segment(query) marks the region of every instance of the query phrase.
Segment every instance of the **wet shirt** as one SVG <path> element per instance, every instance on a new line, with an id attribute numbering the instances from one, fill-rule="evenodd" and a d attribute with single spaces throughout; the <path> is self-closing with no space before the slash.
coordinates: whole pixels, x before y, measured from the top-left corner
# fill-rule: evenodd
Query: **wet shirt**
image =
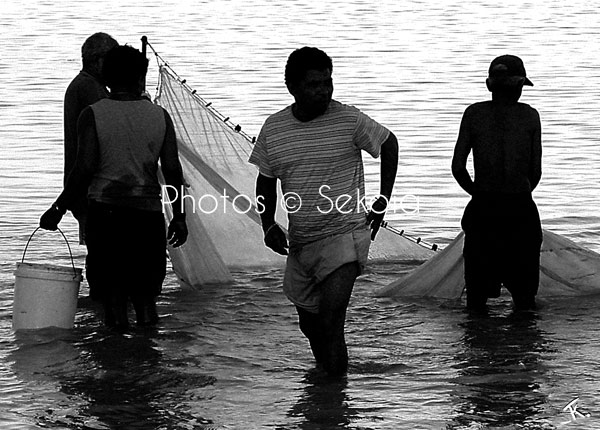
<path id="1" fill-rule="evenodd" d="M 262 127 L 249 161 L 258 166 L 261 174 L 280 179 L 283 193 L 282 201 L 289 220 L 290 245 L 306 244 L 331 235 L 345 233 L 364 226 L 366 206 L 364 199 L 364 173 L 361 151 L 365 151 L 375 158 L 379 156 L 381 146 L 389 136 L 390 131 L 354 107 L 332 101 L 324 114 L 308 122 L 301 122 L 294 117 L 291 106 L 270 116 Z"/>
<path id="2" fill-rule="evenodd" d="M 146 100 L 120 101 L 105 99 L 92 105 L 97 130 L 99 159 L 97 168 L 88 191 L 88 198 L 95 201 L 145 210 L 161 211 L 160 186 L 158 179 L 158 162 L 165 138 L 166 124 L 163 109 Z"/>

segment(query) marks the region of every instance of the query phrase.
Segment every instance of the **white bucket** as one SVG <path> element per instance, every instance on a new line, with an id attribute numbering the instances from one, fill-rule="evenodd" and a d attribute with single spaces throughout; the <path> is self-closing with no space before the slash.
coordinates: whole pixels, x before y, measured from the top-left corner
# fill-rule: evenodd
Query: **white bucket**
<path id="1" fill-rule="evenodd" d="M 13 307 L 13 329 L 36 329 L 48 327 L 73 328 L 80 285 L 82 278 L 82 269 L 73 267 L 56 266 L 46 264 L 26 263 L 22 261 L 16 264 Z M 24 260 L 27 245 L 23 256 Z"/>
<path id="2" fill-rule="evenodd" d="M 82 278 L 82 269 L 42 264 L 26 263 L 17 263 L 15 274 L 14 299 L 13 306 L 13 329 L 35 329 L 49 327 L 72 328 L 77 307 L 77 303 L 80 285 Z"/>

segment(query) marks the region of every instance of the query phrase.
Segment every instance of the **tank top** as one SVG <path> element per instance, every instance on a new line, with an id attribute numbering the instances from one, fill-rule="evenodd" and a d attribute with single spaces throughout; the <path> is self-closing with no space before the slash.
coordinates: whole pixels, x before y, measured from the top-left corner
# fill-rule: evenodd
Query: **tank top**
<path id="1" fill-rule="evenodd" d="M 99 146 L 99 156 L 98 167 L 88 190 L 88 198 L 93 201 L 144 210 L 161 211 L 161 189 L 158 179 L 158 163 L 165 136 L 166 126 L 163 109 L 146 100 L 124 101 L 108 99 L 103 99 L 91 106 L 94 114 Z"/>

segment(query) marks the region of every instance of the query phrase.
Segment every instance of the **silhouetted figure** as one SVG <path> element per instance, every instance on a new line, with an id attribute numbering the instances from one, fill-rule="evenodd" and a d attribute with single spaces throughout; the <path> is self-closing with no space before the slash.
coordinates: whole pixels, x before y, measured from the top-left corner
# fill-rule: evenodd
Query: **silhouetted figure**
<path id="1" fill-rule="evenodd" d="M 285 71 L 286 86 L 296 102 L 266 119 L 249 161 L 259 167 L 256 189 L 257 199 L 264 208 L 261 217 L 265 244 L 274 251 L 283 255 L 288 255 L 288 242 L 285 234 L 275 221 L 277 201 L 277 183 L 279 179 L 288 204 L 286 210 L 289 221 L 289 252 L 284 279 L 284 292 L 297 308 L 301 330 L 308 339 L 317 363 L 332 375 L 342 375 L 347 371 L 348 357 L 344 334 L 346 311 L 355 280 L 367 261 L 369 247 L 379 228 L 392 192 L 397 168 L 398 147 L 395 135 L 356 108 L 332 100 L 332 61 L 327 54 L 316 48 L 305 47 L 295 51 L 289 56 Z M 357 193 L 364 197 L 364 174 L 361 154 L 363 150 L 375 157 L 381 156 L 381 195 L 368 215 L 361 208 Z M 340 207 L 340 196 L 344 204 Z"/>
<path id="2" fill-rule="evenodd" d="M 471 309 L 485 309 L 487 298 L 498 297 L 502 286 L 510 290 L 516 309 L 531 309 L 535 307 L 535 299 L 539 282 L 539 260 L 542 232 L 539 214 L 531 195 L 541 179 L 541 127 L 539 113 L 529 105 L 518 102 L 524 85 L 533 85 L 527 77 L 522 61 L 517 56 L 505 55 L 492 60 L 486 85 L 492 93 L 492 100 L 473 104 L 467 108 L 463 116 L 452 162 L 452 172 L 459 185 L 472 197 L 464 212 L 462 226 L 465 233 L 464 257 L 467 305 Z M 470 176 L 466 167 L 468 155 L 473 151 L 474 181 Z"/>
<path id="3" fill-rule="evenodd" d="M 103 302 L 106 325 L 125 331 L 129 325 L 127 311 L 129 299 L 134 304 L 138 325 L 151 325 L 157 323 L 156 299 L 161 291 L 166 272 L 166 242 L 176 247 L 184 244 L 188 235 L 179 195 L 168 196 L 173 203 L 174 217 L 165 233 L 165 228 L 158 172 L 159 160 L 165 183 L 181 191 L 183 182 L 174 128 L 169 114 L 162 108 L 141 97 L 148 61 L 138 50 L 128 46 L 119 46 L 109 51 L 104 61 L 103 74 L 110 89 L 110 96 L 84 109 L 78 121 L 78 149 L 77 159 L 63 191 L 53 205 L 40 219 L 40 227 L 55 231 L 65 211 L 73 207 L 81 194 L 87 192 L 89 203 L 86 231 L 86 242 L 88 249 L 86 276 L 95 289 L 92 298 Z"/>
<path id="4" fill-rule="evenodd" d="M 104 58 L 107 52 L 119 44 L 108 34 L 99 32 L 88 37 L 82 46 L 82 69 L 69 85 L 64 97 L 64 184 L 66 184 L 68 176 L 74 166 L 77 154 L 77 121 L 84 108 L 100 100 L 109 96 L 105 81 L 102 77 L 102 69 Z M 85 223 L 87 216 L 87 195 L 84 191 L 70 210 L 79 223 L 80 243 L 85 244 Z"/>

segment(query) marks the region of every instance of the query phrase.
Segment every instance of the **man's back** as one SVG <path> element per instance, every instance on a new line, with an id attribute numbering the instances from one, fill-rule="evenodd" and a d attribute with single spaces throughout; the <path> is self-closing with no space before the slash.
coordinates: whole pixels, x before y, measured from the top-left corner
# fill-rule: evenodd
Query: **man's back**
<path id="1" fill-rule="evenodd" d="M 531 192 L 539 180 L 541 161 L 541 148 L 536 142 L 540 142 L 540 121 L 538 112 L 527 104 L 521 103 L 505 103 L 493 101 L 486 101 L 471 105 L 465 112 L 464 120 L 466 133 L 473 151 L 473 157 L 475 173 L 475 191 L 490 193 L 527 193 Z"/>
<path id="2" fill-rule="evenodd" d="M 541 127 L 539 114 L 535 109 L 518 101 L 522 94 L 523 86 L 534 86 L 527 77 L 523 62 L 516 56 L 504 55 L 494 59 L 490 65 L 486 86 L 492 94 L 492 100 L 469 105 L 464 114 L 452 161 L 452 172 L 459 185 L 472 196 L 460 223 L 465 233 L 463 253 L 468 308 L 479 311 L 484 310 L 488 298 L 498 297 L 502 286 L 510 290 L 516 309 L 533 309 L 539 282 L 539 256 L 542 237 L 540 217 L 531 193 L 539 183 L 541 176 Z M 475 178 L 472 179 L 466 167 L 468 157 L 472 150 Z"/>

